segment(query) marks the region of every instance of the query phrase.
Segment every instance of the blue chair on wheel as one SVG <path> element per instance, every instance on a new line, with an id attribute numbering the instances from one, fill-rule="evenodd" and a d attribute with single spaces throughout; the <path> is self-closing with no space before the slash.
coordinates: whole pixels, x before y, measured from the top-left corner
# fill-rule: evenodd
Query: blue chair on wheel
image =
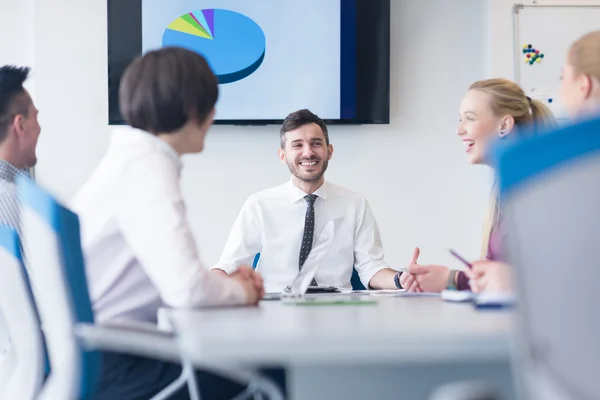
<path id="1" fill-rule="evenodd" d="M 100 375 L 101 359 L 101 350 L 112 351 L 148 356 L 160 356 L 160 349 L 176 345 L 172 335 L 138 327 L 114 325 L 106 326 L 96 325 L 88 290 L 80 239 L 79 218 L 31 180 L 20 179 L 17 184 L 23 203 L 23 234 L 27 239 L 27 260 L 34 297 L 48 348 L 51 371 L 37 398 L 50 400 L 59 399 L 70 400 L 92 398 Z M 187 375 L 175 381 L 176 388 L 169 386 L 154 398 L 163 399 L 188 382 Z"/>
<path id="2" fill-rule="evenodd" d="M 165 360 L 173 362 L 181 361 L 183 368 L 181 375 L 149 400 L 165 400 L 187 385 L 192 399 L 199 399 L 198 387 L 191 364 L 182 359 L 175 336 L 172 332 L 159 331 L 154 324 L 123 322 L 101 325 L 95 323 L 91 301 L 89 295 L 82 251 L 78 216 L 58 202 L 54 197 L 31 181 L 19 180 L 18 184 L 19 192 L 23 200 L 23 234 L 27 236 L 28 258 L 36 303 L 48 345 L 52 370 L 37 399 L 46 400 L 71 400 L 92 398 L 100 375 L 101 351 L 109 351 Z M 261 393 L 266 393 L 275 400 L 284 398 L 278 388 L 267 379 L 256 374 L 210 365 L 208 369 L 219 374 L 250 385 L 244 395 L 248 397 Z M 174 358 L 173 353 L 180 353 Z M 20 396 L 11 398 L 25 398 Z"/>

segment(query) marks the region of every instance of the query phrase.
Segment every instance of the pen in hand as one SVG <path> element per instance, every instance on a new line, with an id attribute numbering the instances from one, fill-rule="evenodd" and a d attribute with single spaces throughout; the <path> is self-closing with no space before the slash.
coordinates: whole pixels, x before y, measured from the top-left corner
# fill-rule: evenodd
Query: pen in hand
<path id="1" fill-rule="evenodd" d="M 457 252 L 451 249 L 450 248 L 449 252 L 460 261 L 464 264 L 470 269 L 472 269 L 472 263 L 468 261 L 457 253 Z"/>

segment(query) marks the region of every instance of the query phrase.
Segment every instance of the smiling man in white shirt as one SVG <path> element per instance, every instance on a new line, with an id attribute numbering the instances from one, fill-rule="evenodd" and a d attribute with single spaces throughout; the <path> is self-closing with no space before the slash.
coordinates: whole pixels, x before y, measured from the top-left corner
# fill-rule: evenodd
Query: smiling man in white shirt
<path id="1" fill-rule="evenodd" d="M 321 232 L 328 222 L 333 221 L 333 238 L 331 246 L 322 259 L 314 277 L 313 285 L 329 285 L 349 289 L 353 268 L 357 270 L 364 287 L 375 289 L 394 289 L 399 287 L 398 276 L 399 272 L 389 268 L 384 259 L 384 252 L 376 220 L 366 199 L 358 193 L 325 181 L 324 175 L 333 152 L 325 122 L 307 109 L 294 112 L 287 116 L 280 131 L 281 147 L 278 151 L 279 157 L 288 167 L 292 175 L 291 180 L 279 186 L 262 191 L 251 196 L 245 203 L 234 224 L 218 264 L 213 267 L 215 272 L 233 274 L 240 265 L 250 265 L 257 253 L 261 253 L 257 269 L 263 277 L 266 292 L 281 292 L 293 282 L 313 246 L 318 244 Z"/>

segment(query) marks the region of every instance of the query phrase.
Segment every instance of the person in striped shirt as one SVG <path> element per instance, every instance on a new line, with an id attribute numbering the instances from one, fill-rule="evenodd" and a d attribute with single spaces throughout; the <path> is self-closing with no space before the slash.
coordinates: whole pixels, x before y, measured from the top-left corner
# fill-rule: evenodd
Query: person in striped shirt
<path id="1" fill-rule="evenodd" d="M 19 202 L 15 182 L 19 176 L 29 177 L 28 171 L 37 163 L 36 146 L 41 129 L 37 119 L 38 111 L 34 105 L 30 95 L 23 85 L 29 74 L 30 69 L 26 67 L 4 66 L 0 68 L 0 224 L 6 224 L 20 231 L 19 212 Z"/>
<path id="2" fill-rule="evenodd" d="M 19 177 L 29 177 L 28 171 L 37 163 L 36 147 L 41 128 L 37 119 L 38 112 L 28 92 L 23 85 L 29 74 L 30 69 L 26 67 L 4 66 L 0 68 L 0 225 L 7 225 L 20 232 L 20 202 L 17 191 L 16 182 Z M 5 371 L 10 370 L 11 366 L 7 355 L 11 350 L 10 336 L 0 309 L 0 388 L 2 376 L 6 376 Z"/>

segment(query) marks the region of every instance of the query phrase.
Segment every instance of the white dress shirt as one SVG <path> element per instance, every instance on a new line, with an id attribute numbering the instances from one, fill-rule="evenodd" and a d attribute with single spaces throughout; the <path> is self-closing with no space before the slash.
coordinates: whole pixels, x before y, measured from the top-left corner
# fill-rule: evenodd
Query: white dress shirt
<path id="1" fill-rule="evenodd" d="M 289 181 L 285 184 L 253 194 L 245 203 L 233 226 L 219 262 L 214 268 L 219 268 L 230 274 L 240 265 L 251 265 L 256 254 L 261 253 L 257 269 L 263 276 L 266 292 L 279 292 L 292 283 L 299 271 L 299 253 L 302 241 L 307 203 L 303 196 L 308 195 Z M 321 264 L 315 275 L 315 279 L 319 285 L 331 285 L 343 288 L 351 288 L 351 278 L 354 266 L 358 272 L 363 284 L 367 287 L 372 277 L 379 271 L 388 267 L 384 260 L 384 252 L 377 223 L 366 199 L 357 193 L 342 187 L 325 182 L 314 194 L 318 196 L 315 202 L 314 248 L 318 243 L 319 236 L 328 221 L 333 221 L 334 231 L 331 246 L 322 259 Z"/>
<path id="2" fill-rule="evenodd" d="M 179 155 L 167 144 L 153 135 L 134 129 L 114 131 L 106 154 L 95 171 L 71 202 L 72 209 L 80 216 L 82 243 L 86 264 L 86 273 L 96 321 L 101 322 L 118 319 L 156 322 L 158 308 L 164 305 L 184 308 L 205 305 L 232 305 L 245 303 L 246 295 L 240 283 L 211 273 L 201 263 L 192 232 L 186 220 L 185 206 L 180 189 L 180 173 L 182 166 Z"/>

